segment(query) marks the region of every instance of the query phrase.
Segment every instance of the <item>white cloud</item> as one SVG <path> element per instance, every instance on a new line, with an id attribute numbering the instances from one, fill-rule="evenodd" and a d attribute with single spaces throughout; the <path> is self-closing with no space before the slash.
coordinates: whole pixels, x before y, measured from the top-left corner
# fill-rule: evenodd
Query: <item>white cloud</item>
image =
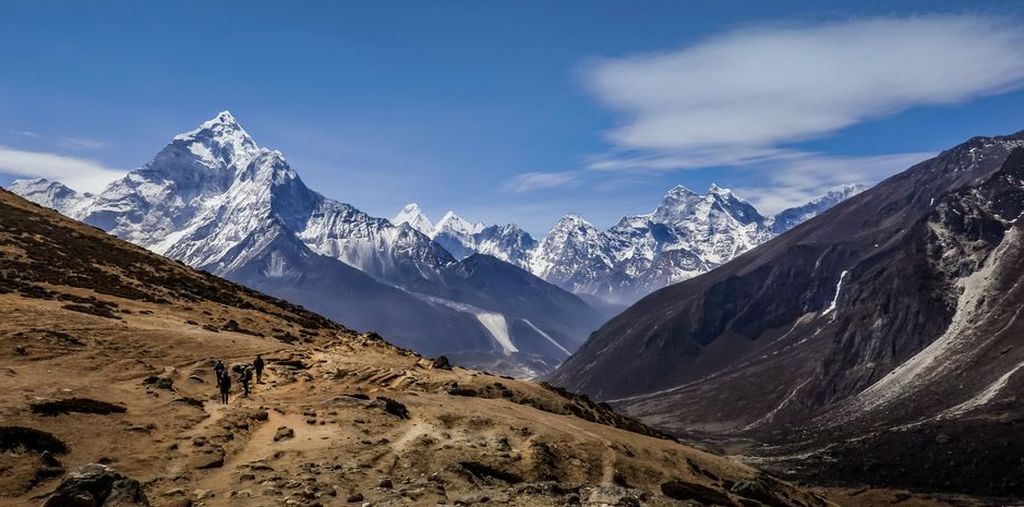
<path id="1" fill-rule="evenodd" d="M 562 172 L 530 172 L 517 175 L 506 181 L 502 186 L 503 190 L 516 193 L 522 193 L 537 190 L 555 188 L 575 184 L 580 175 L 578 171 L 564 171 Z"/>
<path id="2" fill-rule="evenodd" d="M 76 137 L 62 137 L 60 140 L 61 145 L 71 148 L 90 150 L 96 150 L 105 148 L 109 145 L 105 142 L 92 139 Z"/>
<path id="3" fill-rule="evenodd" d="M 34 139 L 42 136 L 40 134 L 33 131 L 23 130 L 10 130 L 11 133 Z"/>
<path id="4" fill-rule="evenodd" d="M 858 19 L 814 25 L 774 25 L 737 29 L 671 52 L 592 60 L 582 71 L 586 87 L 605 105 L 620 115 L 620 125 L 605 134 L 613 148 L 587 161 L 586 168 L 601 171 L 657 172 L 709 168 L 731 168 L 729 178 L 739 195 L 748 197 L 765 214 L 804 203 L 843 183 L 874 183 L 930 156 L 926 153 L 901 153 L 885 155 L 843 156 L 801 151 L 795 143 L 827 136 L 852 125 L 890 116 L 915 107 L 955 104 L 1024 87 L 1024 26 L 1017 18 L 962 14 Z"/>
<path id="5" fill-rule="evenodd" d="M 765 163 L 745 168 L 759 173 L 758 184 L 734 188 L 737 195 L 748 199 L 761 213 L 772 214 L 787 208 L 804 204 L 837 186 L 852 183 L 873 183 L 936 155 L 929 152 L 866 156 L 835 156 L 793 151 L 779 156 Z"/>
<path id="6" fill-rule="evenodd" d="M 815 26 L 780 26 L 738 29 L 679 50 L 656 54 L 594 61 L 584 70 L 586 84 L 599 100 L 625 117 L 623 123 L 607 135 L 618 148 L 663 151 L 701 152 L 704 156 L 736 149 L 768 148 L 830 134 L 850 125 L 894 114 L 916 106 L 952 104 L 1021 87 L 1024 82 L 1024 26 L 1016 20 L 972 15 L 939 15 L 902 18 L 859 19 Z"/>
<path id="7" fill-rule="evenodd" d="M 21 150 L 0 146 L 0 173 L 21 177 L 40 177 L 59 181 L 78 191 L 93 192 L 101 191 L 107 184 L 124 175 L 126 171 L 109 168 L 96 161 L 50 153 Z"/>

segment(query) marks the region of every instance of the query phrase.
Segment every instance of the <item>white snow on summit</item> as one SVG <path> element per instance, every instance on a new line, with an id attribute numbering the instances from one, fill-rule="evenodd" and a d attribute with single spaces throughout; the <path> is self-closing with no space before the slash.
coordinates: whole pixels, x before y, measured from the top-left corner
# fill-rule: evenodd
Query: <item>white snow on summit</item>
<path id="1" fill-rule="evenodd" d="M 540 242 L 513 224 L 488 226 L 467 220 L 450 211 L 434 224 L 414 202 L 405 206 L 391 221 L 371 216 L 347 204 L 331 200 L 307 188 L 280 152 L 260 147 L 229 111 L 223 111 L 193 130 L 178 135 L 147 164 L 116 181 L 98 195 L 81 194 L 57 182 L 42 180 L 18 181 L 10 186 L 15 193 L 157 252 L 216 273 L 244 264 L 252 253 L 238 250 L 256 247 L 255 237 L 273 235 L 267 227 L 285 227 L 313 252 L 340 260 L 385 282 L 401 285 L 415 279 L 435 280 L 444 267 L 477 253 L 489 255 L 524 269 L 545 280 L 577 294 L 595 295 L 615 303 L 628 303 L 662 287 L 701 274 L 757 246 L 860 191 L 863 186 L 840 187 L 805 205 L 767 217 L 728 190 L 713 183 L 703 195 L 679 185 L 669 190 L 651 213 L 623 217 L 616 225 L 602 231 L 575 214 L 564 216 Z"/>
<path id="2" fill-rule="evenodd" d="M 416 230 L 426 235 L 432 235 L 434 227 L 431 221 L 423 212 L 417 203 L 409 203 L 400 211 L 395 216 L 392 220 L 393 225 L 399 225 L 406 223 Z"/>
<path id="3" fill-rule="evenodd" d="M 863 190 L 858 184 L 839 187 L 803 206 L 786 210 L 774 216 L 763 216 L 748 202 L 738 197 L 728 189 L 713 183 L 703 195 L 680 185 L 669 190 L 655 209 L 647 214 L 627 216 L 610 228 L 602 231 L 577 214 L 566 214 L 539 243 L 515 225 L 484 227 L 480 224 L 472 224 L 449 211 L 430 236 L 458 259 L 478 252 L 490 255 L 524 268 L 541 278 L 576 293 L 598 296 L 615 303 L 629 303 L 650 292 L 704 273 L 761 244 Z"/>
<path id="4" fill-rule="evenodd" d="M 454 234 L 465 235 L 472 235 L 481 232 L 486 226 L 480 222 L 472 223 L 466 220 L 449 210 L 443 216 L 438 222 L 430 235 L 434 237 L 445 232 Z"/>

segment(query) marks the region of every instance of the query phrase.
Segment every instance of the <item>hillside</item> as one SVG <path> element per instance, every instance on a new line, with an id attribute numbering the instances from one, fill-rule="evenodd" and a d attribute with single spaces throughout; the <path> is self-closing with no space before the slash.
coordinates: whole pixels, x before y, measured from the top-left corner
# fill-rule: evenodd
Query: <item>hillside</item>
<path id="1" fill-rule="evenodd" d="M 567 503 L 674 505 L 686 499 L 719 504 L 826 505 L 825 499 L 741 464 L 683 446 L 602 406 L 545 386 L 447 366 L 394 347 L 374 335 L 358 334 L 300 308 L 183 266 L 0 190 L 0 371 L 5 387 L 0 394 L 0 499 L 19 505 L 40 503 L 69 472 L 89 463 L 103 463 L 139 483 L 123 480 L 113 485 L 118 495 L 132 490 L 133 505 L 145 497 L 152 505 L 296 505 L 488 503 L 515 505 L 547 505 Z M 221 358 L 230 365 L 249 360 L 261 352 L 269 363 L 266 381 L 248 398 L 238 398 L 237 380 L 229 405 L 218 404 L 210 360 Z M 82 480 L 69 478 L 62 491 Z"/>
<path id="2" fill-rule="evenodd" d="M 816 479 L 841 480 L 987 495 L 1024 496 L 1020 403 L 1024 362 L 1019 315 L 1024 299 L 1021 289 L 1021 217 L 1024 210 L 1024 132 L 1010 136 L 974 138 L 885 181 L 704 276 L 653 293 L 608 323 L 554 374 L 554 382 L 610 402 L 647 423 L 682 436 L 746 443 L 731 451 L 771 460 L 777 467 Z"/>

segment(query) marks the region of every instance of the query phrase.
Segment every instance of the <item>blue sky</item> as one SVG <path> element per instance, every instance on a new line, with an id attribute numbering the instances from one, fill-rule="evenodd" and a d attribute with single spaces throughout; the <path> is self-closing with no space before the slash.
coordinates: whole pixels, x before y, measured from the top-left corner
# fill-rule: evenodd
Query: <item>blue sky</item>
<path id="1" fill-rule="evenodd" d="M 391 217 L 405 202 L 417 202 L 436 220 L 446 209 L 483 222 L 514 222 L 541 236 L 564 213 L 575 212 L 604 227 L 623 215 L 650 211 L 667 189 L 679 183 L 700 191 L 717 181 L 770 213 L 841 182 L 874 182 L 928 155 L 972 136 L 1009 133 L 1024 129 L 1024 3 L 1003 1 L 772 2 L 702 1 L 330 2 L 293 4 L 264 2 L 33 2 L 6 3 L 0 21 L 0 185 L 16 177 L 49 176 L 89 187 L 145 163 L 177 133 L 187 131 L 222 110 L 230 109 L 261 145 L 281 150 L 311 188 L 380 216 Z"/>

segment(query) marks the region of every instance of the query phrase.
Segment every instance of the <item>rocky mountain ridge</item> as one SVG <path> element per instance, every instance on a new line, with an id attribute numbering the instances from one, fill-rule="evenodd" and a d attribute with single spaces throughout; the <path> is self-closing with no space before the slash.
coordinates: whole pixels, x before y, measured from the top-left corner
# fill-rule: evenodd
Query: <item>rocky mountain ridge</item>
<path id="1" fill-rule="evenodd" d="M 1024 208 L 1024 132 L 1008 136 L 975 138 L 918 164 L 705 275 L 650 294 L 604 326 L 552 376 L 553 382 L 607 401 L 657 427 L 693 438 L 740 439 L 757 443 L 742 451 L 807 477 L 861 481 L 927 489 L 1016 497 L 1024 493 L 1018 456 L 1024 447 L 1019 431 L 1024 415 L 1017 404 L 1024 353 L 1018 340 L 1024 330 L 1016 316 L 1024 303 L 1019 265 L 1024 252 L 1020 238 Z"/>
<path id="2" fill-rule="evenodd" d="M 486 227 L 481 223 L 472 224 L 449 210 L 438 226 L 430 228 L 428 235 L 459 259 L 478 252 L 491 255 L 527 270 L 541 278 L 579 295 L 599 298 L 610 304 L 628 304 L 653 291 L 704 273 L 792 228 L 865 189 L 862 185 L 846 185 L 835 188 L 809 203 L 764 217 L 750 204 L 734 195 L 730 190 L 712 184 L 704 195 L 682 186 L 672 187 L 652 213 L 624 217 L 608 230 L 600 230 L 578 215 L 570 214 L 559 220 L 544 238 L 538 241 L 514 224 Z M 394 223 L 431 224 L 417 204 L 409 204 L 394 218 Z"/>
<path id="3" fill-rule="evenodd" d="M 293 300 L 362 329 L 386 333 L 399 343 L 429 354 L 444 354 L 472 365 L 519 376 L 533 376 L 547 371 L 568 356 L 605 317 L 569 293 L 534 281 L 523 283 L 523 294 L 505 293 L 503 299 L 488 293 L 489 287 L 533 276 L 510 264 L 502 263 L 487 270 L 492 282 L 460 287 L 461 278 L 450 276 L 465 266 L 437 242 L 406 223 L 396 225 L 309 189 L 279 151 L 260 147 L 231 114 L 224 111 L 194 130 L 176 136 L 152 161 L 94 195 L 80 194 L 55 182 L 40 180 L 14 182 L 10 189 L 31 200 L 184 263 Z M 520 297 L 545 302 L 528 315 L 520 313 Z M 438 224 L 443 231 L 456 233 L 462 225 L 452 216 Z M 395 311 L 409 312 L 395 319 Z"/>

